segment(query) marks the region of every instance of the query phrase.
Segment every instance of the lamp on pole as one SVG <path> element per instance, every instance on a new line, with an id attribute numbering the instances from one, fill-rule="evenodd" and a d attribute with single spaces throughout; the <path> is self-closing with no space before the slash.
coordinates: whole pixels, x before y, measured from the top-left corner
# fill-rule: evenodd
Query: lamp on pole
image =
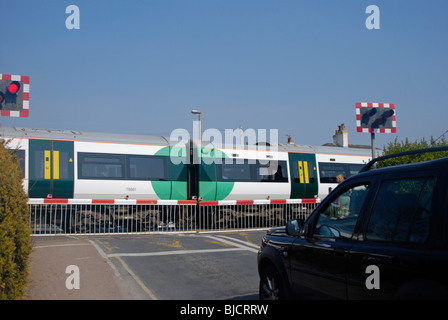
<path id="1" fill-rule="evenodd" d="M 202 125 L 201 121 L 202 122 L 201 116 L 202 112 L 198 110 L 191 110 L 191 113 L 194 114 L 198 114 L 199 116 L 199 141 L 202 141 L 202 131 L 201 129 Z"/>

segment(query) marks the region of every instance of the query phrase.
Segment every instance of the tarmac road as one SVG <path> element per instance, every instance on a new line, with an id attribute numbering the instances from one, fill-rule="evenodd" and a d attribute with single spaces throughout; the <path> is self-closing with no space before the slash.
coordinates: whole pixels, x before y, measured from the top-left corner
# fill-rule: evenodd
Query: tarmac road
<path id="1" fill-rule="evenodd" d="M 168 234 L 69 236 L 32 236 L 33 248 L 30 259 L 30 274 L 25 298 L 31 300 L 233 300 L 237 299 L 258 300 L 258 275 L 256 267 L 256 254 L 259 243 L 265 231 L 241 232 L 213 234 Z M 75 287 L 79 279 L 79 289 Z"/>

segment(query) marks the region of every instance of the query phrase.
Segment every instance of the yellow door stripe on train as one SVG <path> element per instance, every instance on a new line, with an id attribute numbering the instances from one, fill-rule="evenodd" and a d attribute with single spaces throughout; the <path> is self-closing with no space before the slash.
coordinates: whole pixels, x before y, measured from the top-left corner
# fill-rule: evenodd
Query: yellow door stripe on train
<path id="1" fill-rule="evenodd" d="M 306 161 L 298 161 L 299 177 L 300 184 L 301 183 L 309 183 L 309 177 L 308 166 L 308 162 Z"/>
<path id="2" fill-rule="evenodd" d="M 51 154 L 51 150 L 44 150 L 44 179 L 48 180 L 51 179 L 51 163 L 53 163 L 53 179 L 58 179 L 60 178 L 59 157 L 59 151 L 53 151 L 53 160 L 52 162 Z"/>
<path id="3" fill-rule="evenodd" d="M 44 178 L 47 179 L 51 179 L 51 151 L 49 150 L 45 150 L 44 153 Z"/>
<path id="4" fill-rule="evenodd" d="M 53 151 L 53 179 L 59 179 L 59 151 Z"/>

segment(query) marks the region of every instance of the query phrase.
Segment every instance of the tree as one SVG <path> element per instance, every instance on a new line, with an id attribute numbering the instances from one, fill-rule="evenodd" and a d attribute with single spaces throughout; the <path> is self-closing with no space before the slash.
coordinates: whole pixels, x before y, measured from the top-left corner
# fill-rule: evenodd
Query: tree
<path id="1" fill-rule="evenodd" d="M 444 137 L 438 141 L 434 140 L 432 136 L 429 142 L 423 138 L 419 141 L 410 142 L 408 138 L 403 141 L 399 142 L 397 136 L 393 142 L 389 142 L 383 149 L 383 155 L 395 154 L 396 153 L 414 150 L 446 146 L 448 146 L 448 143 Z M 384 167 L 397 165 L 418 162 L 427 161 L 441 158 L 448 157 L 448 152 L 427 152 L 419 154 L 404 156 L 388 159 L 381 161 L 377 164 L 377 167 Z"/>
<path id="2" fill-rule="evenodd" d="M 9 152 L 1 141 L 0 143 L 0 300 L 22 299 L 28 274 L 28 260 L 30 252 L 30 229 L 28 225 L 28 220 L 29 210 L 27 204 L 27 197 L 22 185 L 23 177 L 17 159 L 13 151 Z"/>

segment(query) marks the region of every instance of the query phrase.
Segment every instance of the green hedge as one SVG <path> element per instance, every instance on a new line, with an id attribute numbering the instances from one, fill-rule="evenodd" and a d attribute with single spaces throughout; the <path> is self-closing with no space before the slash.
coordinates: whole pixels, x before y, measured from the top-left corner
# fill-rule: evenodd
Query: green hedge
<path id="1" fill-rule="evenodd" d="M 413 142 L 409 141 L 407 138 L 403 141 L 398 141 L 398 138 L 396 137 L 393 142 L 389 142 L 388 144 L 384 146 L 383 155 L 393 154 L 408 151 L 420 149 L 433 148 L 437 147 L 448 146 L 448 143 L 444 137 L 436 141 L 431 137 L 429 142 L 423 138 L 419 141 L 417 140 Z M 385 167 L 404 164 L 427 161 L 441 158 L 448 157 L 448 152 L 433 152 L 429 153 L 425 153 L 414 155 L 403 156 L 385 160 L 378 162 L 377 167 Z"/>
<path id="2" fill-rule="evenodd" d="M 0 300 L 23 299 L 28 273 L 28 258 L 31 250 L 30 243 L 30 229 L 28 223 L 28 216 L 29 212 L 27 204 L 27 196 L 23 189 L 22 182 L 22 173 L 19 167 L 17 158 L 7 150 L 2 142 L 0 142 Z"/>

